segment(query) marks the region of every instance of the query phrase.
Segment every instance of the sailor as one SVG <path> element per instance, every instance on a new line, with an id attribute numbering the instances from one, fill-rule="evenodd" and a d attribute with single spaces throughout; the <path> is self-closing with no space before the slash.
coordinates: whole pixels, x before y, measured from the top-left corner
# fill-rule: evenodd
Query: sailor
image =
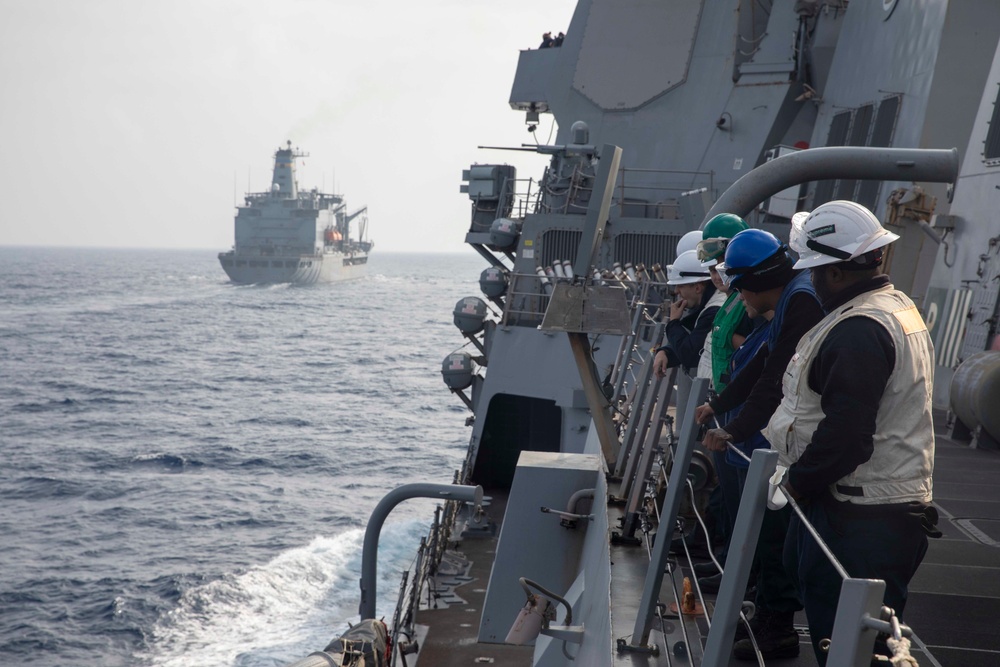
<path id="1" fill-rule="evenodd" d="M 654 371 L 658 377 L 664 377 L 668 368 L 680 365 L 687 371 L 696 373 L 700 377 L 710 377 L 711 371 L 710 358 L 705 358 L 701 351 L 712 328 L 715 315 L 725 299 L 725 295 L 717 292 L 711 281 L 708 269 L 701 266 L 696 250 L 689 250 L 680 254 L 669 268 L 668 284 L 676 287 L 679 297 L 670 304 L 665 332 L 667 344 L 657 349 L 654 359 Z"/>
<path id="2" fill-rule="evenodd" d="M 741 231 L 749 228 L 743 219 L 733 214 L 724 213 L 715 216 L 705 224 L 696 250 L 702 266 L 708 269 L 712 283 L 725 300 L 715 314 L 711 333 L 706 338 L 702 355 L 711 365 L 710 373 L 711 387 L 716 392 L 721 392 L 726 386 L 727 369 L 734 351 L 739 348 L 753 329 L 753 323 L 747 315 L 744 303 L 737 291 L 731 290 L 717 269 L 729 240 Z M 719 483 L 711 493 L 708 507 L 715 519 L 719 540 L 718 561 L 724 565 L 728 551 L 729 543 L 740 501 L 739 483 L 736 467 L 726 464 L 726 452 L 711 452 Z M 713 562 L 697 565 L 693 571 L 698 575 L 711 575 L 699 582 L 705 592 L 717 592 L 722 577 Z"/>
<path id="3" fill-rule="evenodd" d="M 698 423 L 707 423 L 714 415 L 723 415 L 742 405 L 738 415 L 720 428 L 709 429 L 703 440 L 704 447 L 714 451 L 726 451 L 728 442 L 741 443 L 751 440 L 766 424 L 782 399 L 781 378 L 800 338 L 823 317 L 823 311 L 811 285 L 808 272 L 796 271 L 786 246 L 770 233 L 756 228 L 739 232 L 728 244 L 725 253 L 726 275 L 747 304 L 759 313 L 773 312 L 767 341 L 726 388 L 710 401 L 696 409 Z M 787 506 L 781 510 L 765 512 L 755 557 L 758 566 L 756 603 L 759 611 L 755 634 L 757 643 L 764 657 L 770 659 L 799 655 L 799 640 L 793 626 L 794 612 L 802 608 L 794 579 L 785 571 L 781 556 L 792 509 Z M 753 644 L 748 637 L 735 642 L 734 655 L 737 659 L 757 660 Z"/>
<path id="4" fill-rule="evenodd" d="M 698 257 L 703 267 L 708 268 L 712 282 L 718 292 L 726 295 L 725 300 L 714 318 L 712 333 L 708 338 L 705 349 L 710 352 L 712 388 L 717 392 L 724 390 L 727 382 L 723 378 L 733 352 L 740 347 L 754 326 L 746 315 L 745 304 L 736 290 L 731 290 L 717 271 L 717 264 L 724 259 L 724 253 L 729 241 L 739 232 L 749 228 L 743 219 L 733 214 L 719 214 L 707 222 L 702 232 L 702 239 L 697 245 Z"/>
<path id="5" fill-rule="evenodd" d="M 885 580 L 884 603 L 899 614 L 906 604 L 908 584 L 927 550 L 927 535 L 937 536 L 936 513 L 930 505 L 935 442 L 931 414 L 934 351 L 925 323 L 911 299 L 893 287 L 880 269 L 885 247 L 899 237 L 883 228 L 869 209 L 850 201 L 832 201 L 794 217 L 789 244 L 800 254 L 795 268 L 808 268 L 827 314 L 800 342 L 783 378 L 783 399 L 764 431 L 787 470 L 786 487 L 793 497 L 804 501 L 805 514 L 851 577 Z M 819 641 L 831 637 L 842 580 L 832 564 L 795 516 L 788 538 L 785 563 L 797 572 L 817 661 L 825 666 L 827 654 L 819 650 Z"/>

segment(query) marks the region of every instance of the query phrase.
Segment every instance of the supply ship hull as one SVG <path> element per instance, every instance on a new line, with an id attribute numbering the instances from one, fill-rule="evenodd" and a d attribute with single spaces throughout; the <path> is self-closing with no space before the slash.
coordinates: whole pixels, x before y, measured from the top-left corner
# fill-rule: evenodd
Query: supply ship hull
<path id="1" fill-rule="evenodd" d="M 320 254 L 282 256 L 278 255 L 265 256 L 246 253 L 240 254 L 234 250 L 219 254 L 220 263 L 233 283 L 246 284 L 291 283 L 300 284 L 322 283 L 356 279 L 365 275 L 368 255 L 364 252 L 348 255 L 335 250 L 326 251 Z"/>
<path id="2" fill-rule="evenodd" d="M 792 214 L 838 199 L 857 200 L 899 236 L 884 267 L 896 287 L 910 295 L 923 314 L 935 346 L 934 418 L 937 443 L 933 493 L 944 537 L 931 541 L 902 618 L 918 665 L 1000 665 L 995 619 L 1000 612 L 1000 339 L 1000 224 L 995 213 L 1000 181 L 1000 4 L 941 0 L 868 2 L 721 0 L 642 2 L 580 0 L 560 46 L 521 51 L 509 102 L 534 128 L 551 113 L 558 127 L 555 144 L 508 147 L 550 156 L 542 177 L 523 178 L 501 161 L 472 165 L 463 175 L 472 210 L 464 240 L 487 261 L 479 282 L 484 296 L 469 296 L 454 306 L 454 323 L 475 350 L 448 354 L 441 368 L 446 386 L 469 408 L 470 446 L 440 512 L 403 581 L 396 610 L 374 609 L 374 580 L 362 570 L 361 619 L 385 618 L 393 642 L 390 663 L 409 665 L 743 665 L 730 656 L 736 624 L 753 612 L 742 601 L 756 539 L 752 522 L 765 511 L 766 467 L 776 453 L 756 451 L 718 595 L 696 589 L 690 615 L 684 580 L 696 583 L 692 563 L 708 561 L 703 536 L 717 471 L 698 443 L 692 407 L 705 399 L 706 383 L 680 372 L 661 381 L 652 372 L 652 350 L 663 341 L 663 303 L 671 298 L 663 276 L 682 238 L 720 212 L 735 213 L 787 241 Z M 868 665 L 874 638 L 865 624 L 884 613 L 879 607 L 850 611 L 843 604 L 844 634 L 832 636 L 829 667 Z M 802 612 L 797 614 L 801 654 L 766 664 L 817 665 Z M 318 654 L 295 665 L 326 665 Z M 475 487 L 487 500 L 472 501 Z"/>
<path id="3" fill-rule="evenodd" d="M 247 194 L 243 206 L 238 207 L 235 223 L 235 244 L 232 250 L 218 254 L 220 264 L 232 281 L 239 284 L 272 283 L 308 284 L 349 280 L 363 276 L 373 243 L 367 239 L 367 206 L 348 214 L 343 196 L 319 192 L 316 188 L 300 192 L 296 177 L 296 159 L 307 155 L 292 148 L 289 142 L 287 147 L 276 150 L 271 188 L 269 192 Z M 351 223 L 358 220 L 357 238 L 352 237 Z"/>

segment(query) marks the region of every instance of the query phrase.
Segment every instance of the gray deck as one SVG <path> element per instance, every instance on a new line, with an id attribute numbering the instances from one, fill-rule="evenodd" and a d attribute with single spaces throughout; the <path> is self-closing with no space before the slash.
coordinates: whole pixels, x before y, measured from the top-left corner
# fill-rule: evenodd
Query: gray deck
<path id="1" fill-rule="evenodd" d="M 942 516 L 941 527 L 944 537 L 930 541 L 928 552 L 911 585 L 905 619 L 940 665 L 971 667 L 1000 665 L 1000 633 L 997 629 L 997 620 L 1000 616 L 1000 452 L 973 448 L 965 444 L 952 441 L 947 435 L 941 414 L 938 418 L 934 482 L 935 503 Z"/>
<path id="2" fill-rule="evenodd" d="M 948 438 L 942 415 L 936 415 L 939 422 L 935 471 L 935 503 L 941 512 L 942 539 L 931 540 L 926 558 L 911 585 L 911 593 L 904 618 L 917 635 L 912 652 L 922 666 L 947 667 L 954 665 L 971 667 L 1000 665 L 1000 635 L 996 621 L 1000 616 L 1000 452 L 973 448 Z M 532 648 L 483 644 L 475 642 L 487 582 L 496 546 L 495 538 L 462 541 L 458 549 L 472 561 L 468 582 L 457 587 L 450 606 L 444 597 L 438 609 L 421 610 L 417 622 L 431 627 L 422 639 L 420 665 L 530 665 Z M 612 545 L 613 638 L 630 638 L 648 562 L 646 547 Z M 801 611 L 795 621 L 801 635 L 801 655 L 796 659 L 768 661 L 769 665 L 813 667 L 816 663 Z M 685 638 L 678 618 L 666 618 L 663 625 L 665 638 L 656 621 L 650 641 L 670 648 Z M 615 665 L 666 665 L 667 656 L 630 653 L 608 657 Z M 703 646 L 708 627 L 703 618 L 687 619 L 684 625 L 693 644 L 697 635 Z M 494 491 L 491 514 L 498 523 L 503 517 L 506 498 Z M 670 578 L 666 576 L 659 600 L 666 605 L 674 600 Z M 700 663 L 701 650 L 697 644 L 692 649 L 695 665 Z M 611 507 L 612 526 L 621 510 Z M 672 655 L 673 664 L 692 664 Z M 689 571 L 683 569 L 675 576 L 678 580 Z M 730 665 L 753 664 L 731 660 Z"/>

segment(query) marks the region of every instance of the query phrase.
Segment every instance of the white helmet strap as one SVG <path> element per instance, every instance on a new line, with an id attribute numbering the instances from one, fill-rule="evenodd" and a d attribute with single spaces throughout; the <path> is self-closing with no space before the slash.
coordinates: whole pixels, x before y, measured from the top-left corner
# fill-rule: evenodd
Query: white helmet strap
<path id="1" fill-rule="evenodd" d="M 868 237 L 865 241 L 858 246 L 852 254 L 845 251 L 819 242 L 814 239 L 807 239 L 805 243 L 806 247 L 819 253 L 836 258 L 843 261 L 847 261 L 862 257 L 875 240 L 884 236 L 886 232 L 882 229 Z"/>
<path id="2" fill-rule="evenodd" d="M 836 258 L 841 260 L 846 261 L 851 259 L 851 254 L 842 250 L 821 243 L 813 239 L 808 239 L 806 242 L 806 247 L 819 253 Z"/>

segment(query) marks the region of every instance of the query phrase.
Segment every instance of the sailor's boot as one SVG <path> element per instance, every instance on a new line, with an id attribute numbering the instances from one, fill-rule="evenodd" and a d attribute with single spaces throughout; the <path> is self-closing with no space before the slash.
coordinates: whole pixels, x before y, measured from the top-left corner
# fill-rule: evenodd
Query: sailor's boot
<path id="1" fill-rule="evenodd" d="M 755 633 L 756 642 L 764 659 L 788 658 L 798 656 L 800 651 L 799 638 L 793 626 L 794 612 L 770 612 L 762 622 L 760 630 Z M 756 654 L 750 638 L 746 638 L 734 643 L 733 656 L 740 660 L 756 660 Z"/>
<path id="2" fill-rule="evenodd" d="M 758 608 L 756 612 L 748 622 L 751 631 L 756 638 L 761 632 L 766 624 L 771 613 L 766 609 Z M 741 621 L 738 621 L 734 639 L 734 643 L 748 638 L 749 634 L 747 629 L 747 625 Z"/>

